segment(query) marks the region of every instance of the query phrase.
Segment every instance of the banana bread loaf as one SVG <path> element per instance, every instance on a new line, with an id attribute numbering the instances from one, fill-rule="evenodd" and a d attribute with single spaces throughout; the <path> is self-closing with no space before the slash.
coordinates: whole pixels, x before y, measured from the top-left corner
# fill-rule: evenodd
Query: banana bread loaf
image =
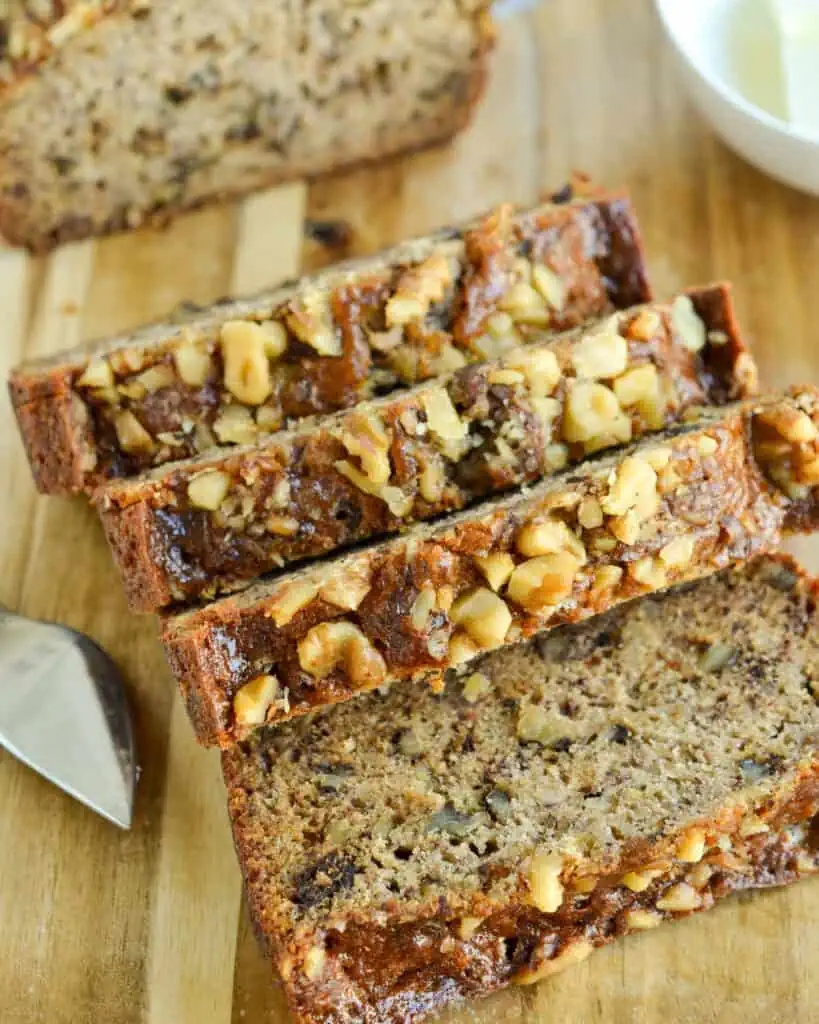
<path id="1" fill-rule="evenodd" d="M 223 196 L 240 194 L 283 180 L 308 177 L 441 142 L 465 126 L 483 90 L 493 33 L 488 11 L 491 0 L 403 0 L 398 11 L 392 0 L 230 0 L 9 0 L 0 11 L 0 235 L 38 251 L 63 241 L 129 227 Z"/>
<path id="2" fill-rule="evenodd" d="M 502 359 L 467 368 L 413 390 L 356 407 L 355 411 L 313 421 L 249 447 L 225 449 L 102 488 L 95 499 L 132 608 L 142 612 L 201 596 L 211 597 L 294 561 L 326 553 L 463 507 L 474 500 L 539 478 L 598 451 L 675 422 L 693 404 L 720 404 L 754 393 L 755 368 L 739 337 L 728 286 L 714 286 L 668 302 L 615 314 L 602 323 L 526 349 L 516 349 Z M 578 429 L 578 412 L 604 399 L 623 409 L 614 430 L 592 436 Z"/>
<path id="3" fill-rule="evenodd" d="M 544 332 L 561 330 L 650 299 L 637 227 L 627 198 L 615 197 L 550 204 L 514 216 L 508 207 L 474 225 L 403 244 L 376 257 L 344 264 L 249 300 L 224 302 L 181 324 L 167 323 L 16 368 L 10 379 L 12 401 L 37 484 L 47 494 L 85 491 L 109 478 L 126 476 L 264 431 L 280 430 L 288 420 L 350 408 L 361 400 L 481 361 Z"/>
<path id="4" fill-rule="evenodd" d="M 326 713 L 262 731 L 222 755 L 234 835 L 256 927 L 281 975 L 295 1018 L 303 1024 L 404 1024 L 455 1000 L 481 995 L 511 983 L 530 984 L 575 964 L 604 943 L 709 908 L 729 893 L 792 882 L 819 869 L 819 631 L 816 586 L 785 559 L 768 559 L 620 608 L 581 625 L 565 626 L 536 641 L 485 657 L 466 681 L 451 682 L 442 694 L 405 683 Z"/>
<path id="5" fill-rule="evenodd" d="M 616 453 L 593 459 L 521 493 L 481 504 L 436 524 L 413 527 L 403 537 L 372 545 L 349 555 L 252 585 L 240 594 L 163 619 L 163 641 L 201 742 L 227 745 L 263 723 L 282 720 L 403 678 L 440 682 L 444 670 L 465 665 L 481 651 L 512 644 L 547 629 L 593 615 L 626 600 L 689 581 L 777 548 L 785 531 L 817 528 L 819 515 L 819 389 L 802 389 L 790 397 L 753 400 L 723 409 L 703 409 L 692 424 L 676 427 Z"/>

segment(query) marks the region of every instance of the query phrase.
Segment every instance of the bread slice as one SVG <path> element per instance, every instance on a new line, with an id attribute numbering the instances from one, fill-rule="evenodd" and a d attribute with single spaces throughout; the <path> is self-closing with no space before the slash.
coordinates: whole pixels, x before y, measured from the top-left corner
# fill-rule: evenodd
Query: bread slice
<path id="1" fill-rule="evenodd" d="M 262 731 L 222 755 L 235 840 L 255 924 L 282 978 L 295 1019 L 303 1024 L 404 1024 L 455 1000 L 482 995 L 509 984 L 529 984 L 575 964 L 605 942 L 707 909 L 732 892 L 789 883 L 819 870 L 819 640 L 816 585 L 786 559 L 766 559 L 618 609 L 581 625 L 565 626 L 536 641 L 485 657 L 465 682 L 452 682 L 442 694 L 404 683 L 335 710 Z"/>
<path id="2" fill-rule="evenodd" d="M 754 363 L 739 336 L 728 286 L 713 286 L 658 304 L 616 314 L 599 324 L 505 355 L 502 359 L 471 367 L 405 392 L 358 406 L 354 411 L 312 421 L 251 446 L 222 450 L 102 488 L 95 499 L 132 608 L 139 612 L 235 589 L 251 579 L 295 561 L 320 555 L 466 506 L 475 500 L 545 476 L 594 452 L 673 423 L 693 404 L 720 404 L 753 394 L 756 377 Z M 580 430 L 577 413 L 595 401 L 612 403 L 617 413 L 616 430 Z"/>
<path id="3" fill-rule="evenodd" d="M 812 529 L 819 523 L 819 419 L 819 389 L 803 389 L 788 397 L 763 399 L 700 412 L 694 421 L 564 472 L 526 491 L 481 504 L 432 526 L 416 526 L 405 535 L 317 565 L 254 584 L 240 594 L 164 619 L 163 638 L 171 667 L 179 681 L 200 741 L 227 745 L 264 722 L 279 721 L 403 678 L 437 682 L 447 669 L 465 665 L 481 651 L 515 643 L 547 629 L 596 614 L 626 600 L 698 578 L 778 547 L 784 530 Z"/>
<path id="4" fill-rule="evenodd" d="M 392 0 L 230 0 L 11 0 L 0 14 L 0 230 L 10 241 L 41 251 L 63 241 L 135 226 L 223 196 L 237 195 L 281 181 L 314 176 L 444 141 L 465 126 L 484 88 L 493 36 L 488 0 L 416 0 L 396 6 Z"/>
<path id="5" fill-rule="evenodd" d="M 264 431 L 280 429 L 287 421 L 348 408 L 360 401 L 492 357 L 505 348 L 636 304 L 650 299 L 637 228 L 629 201 L 624 196 L 570 201 L 551 204 L 514 215 L 508 207 L 479 222 L 398 246 L 376 257 L 347 263 L 245 301 L 228 301 L 194 315 L 183 324 L 165 323 L 16 368 L 9 379 L 12 400 L 38 488 L 47 493 L 74 493 L 90 489 L 107 479 L 126 476 Z"/>

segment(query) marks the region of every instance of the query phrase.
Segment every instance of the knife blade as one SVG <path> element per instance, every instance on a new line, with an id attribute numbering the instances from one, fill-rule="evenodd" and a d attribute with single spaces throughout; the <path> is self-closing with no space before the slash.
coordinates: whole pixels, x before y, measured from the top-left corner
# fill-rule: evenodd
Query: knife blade
<path id="1" fill-rule="evenodd" d="M 0 746 L 84 804 L 124 829 L 131 825 L 137 769 L 132 725 L 121 674 L 111 658 L 88 637 L 62 626 L 25 619 L 0 607 Z"/>

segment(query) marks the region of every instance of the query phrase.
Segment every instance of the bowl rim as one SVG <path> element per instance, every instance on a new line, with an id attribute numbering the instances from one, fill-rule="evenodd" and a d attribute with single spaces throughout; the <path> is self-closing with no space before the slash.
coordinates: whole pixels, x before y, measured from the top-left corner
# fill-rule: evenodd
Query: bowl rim
<path id="1" fill-rule="evenodd" d="M 683 43 L 668 14 L 668 8 L 679 3 L 679 0 L 655 0 L 655 7 L 668 37 L 683 58 L 707 85 L 723 99 L 744 115 L 795 141 L 819 148 L 819 134 L 797 128 L 793 126 L 747 100 L 742 94 L 715 74 L 699 59 L 693 55 Z"/>

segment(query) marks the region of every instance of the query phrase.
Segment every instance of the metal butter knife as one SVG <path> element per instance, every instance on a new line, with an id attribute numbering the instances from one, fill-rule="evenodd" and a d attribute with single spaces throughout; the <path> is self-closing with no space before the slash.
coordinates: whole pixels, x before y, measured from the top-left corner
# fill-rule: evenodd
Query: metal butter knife
<path id="1" fill-rule="evenodd" d="M 121 674 L 111 658 L 89 638 L 64 626 L 28 620 L 0 607 L 0 746 L 93 810 L 123 828 L 130 828 L 137 770 L 132 725 Z"/>

